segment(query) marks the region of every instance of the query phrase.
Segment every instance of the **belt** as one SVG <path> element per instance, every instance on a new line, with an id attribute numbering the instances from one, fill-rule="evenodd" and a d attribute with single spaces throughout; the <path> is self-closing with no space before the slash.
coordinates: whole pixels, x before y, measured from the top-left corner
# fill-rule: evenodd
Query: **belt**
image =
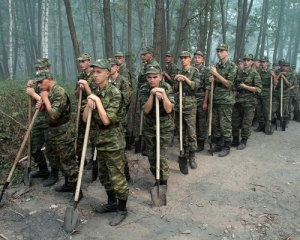
<path id="1" fill-rule="evenodd" d="M 202 88 L 200 88 L 196 91 L 199 92 L 204 92 L 206 90 Z"/>
<path id="2" fill-rule="evenodd" d="M 104 125 L 95 124 L 95 128 L 98 130 L 107 130 L 116 128 L 120 126 L 120 125 L 119 121 L 118 123 L 111 124 L 106 126 Z"/>
<path id="3" fill-rule="evenodd" d="M 69 122 L 69 118 L 67 119 L 63 119 L 63 120 L 59 122 L 49 123 L 49 127 L 58 127 L 65 124 Z"/>
<path id="4" fill-rule="evenodd" d="M 218 82 L 218 84 L 216 81 L 214 87 L 221 87 L 228 88 L 223 84 Z"/>
<path id="5" fill-rule="evenodd" d="M 263 84 L 262 87 L 265 88 L 270 88 L 270 85 L 268 84 Z"/>
<path id="6" fill-rule="evenodd" d="M 276 90 L 280 90 L 280 87 L 277 85 L 275 89 Z M 284 91 L 288 89 L 286 86 L 283 86 L 283 89 Z"/>
<path id="7" fill-rule="evenodd" d="M 195 92 L 184 92 L 182 93 L 183 97 L 190 96 L 195 96 Z"/>
<path id="8" fill-rule="evenodd" d="M 243 90 L 238 90 L 238 93 L 254 93 L 250 91 L 245 89 L 241 89 Z"/>
<path id="9" fill-rule="evenodd" d="M 165 112 L 161 112 L 163 113 L 160 113 L 160 118 L 164 117 L 168 117 L 169 115 L 169 114 Z M 149 114 L 147 115 L 151 117 L 153 118 L 156 118 L 156 113 L 152 112 Z"/>

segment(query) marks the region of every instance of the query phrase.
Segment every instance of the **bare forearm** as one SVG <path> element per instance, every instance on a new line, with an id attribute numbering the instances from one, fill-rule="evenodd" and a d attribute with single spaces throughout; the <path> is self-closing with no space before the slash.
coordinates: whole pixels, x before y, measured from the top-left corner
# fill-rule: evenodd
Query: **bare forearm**
<path id="1" fill-rule="evenodd" d="M 147 101 L 144 106 L 144 113 L 147 114 L 150 112 L 153 107 L 153 96 L 154 98 L 153 94 L 150 94 L 150 95 Z"/>

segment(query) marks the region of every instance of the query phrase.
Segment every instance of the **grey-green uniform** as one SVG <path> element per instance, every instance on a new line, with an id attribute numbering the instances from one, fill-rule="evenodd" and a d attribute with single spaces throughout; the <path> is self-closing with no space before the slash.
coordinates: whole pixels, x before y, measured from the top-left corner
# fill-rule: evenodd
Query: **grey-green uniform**
<path id="1" fill-rule="evenodd" d="M 294 78 L 294 83 L 292 87 L 294 87 L 294 88 L 290 90 L 290 95 L 289 108 L 290 118 L 292 113 L 293 113 L 293 119 L 296 120 L 298 119 L 299 111 L 299 99 L 298 94 L 299 84 L 299 80 L 293 70 L 295 69 L 295 65 L 292 65 L 290 72 L 291 71 L 292 71 Z M 292 108 L 293 105 L 293 110 Z"/>
<path id="2" fill-rule="evenodd" d="M 171 140 L 173 131 L 174 129 L 174 125 L 171 113 L 166 112 L 163 106 L 163 100 L 159 100 L 160 122 L 160 180 L 165 183 L 169 177 L 169 167 L 167 158 L 168 146 Z M 156 102 L 154 96 L 153 101 L 153 106 L 150 112 L 144 115 L 143 130 L 143 136 L 145 143 L 146 141 L 148 158 L 150 165 L 150 170 L 152 174 L 156 177 Z M 139 98 L 141 107 L 144 108 L 145 103 L 148 101 L 151 89 L 148 82 L 141 87 Z M 171 87 L 168 83 L 161 82 L 159 87 L 164 89 L 170 101 L 174 107 L 174 98 L 173 91 Z"/>
<path id="3" fill-rule="evenodd" d="M 129 79 L 127 80 L 131 83 L 129 84 L 132 84 L 132 78 L 131 74 L 129 70 L 125 65 L 124 63 L 123 65 L 119 67 L 118 72 L 121 75 L 127 79 Z M 115 53 L 114 57 L 124 57 L 125 59 L 125 55 L 123 54 L 124 53 L 119 51 Z"/>
<path id="4" fill-rule="evenodd" d="M 174 87 L 175 82 L 176 82 L 174 78 L 175 78 L 175 77 L 178 73 L 179 70 L 177 66 L 174 62 L 172 62 L 170 63 L 165 66 L 165 70 L 168 75 L 169 75 L 171 79 L 168 79 L 165 75 L 164 80 L 164 81 L 168 83 L 171 87 Z M 168 56 L 173 57 L 173 53 L 170 51 L 169 50 L 166 54 L 166 56 Z"/>
<path id="5" fill-rule="evenodd" d="M 241 129 L 241 135 L 242 139 L 241 142 L 246 146 L 247 141 L 251 134 L 251 126 L 255 111 L 255 108 L 257 104 L 257 99 L 254 92 L 241 88 L 239 84 L 243 83 L 248 86 L 255 87 L 257 93 L 261 93 L 262 85 L 260 76 L 257 71 L 256 71 L 251 68 L 247 71 L 241 71 L 237 74 L 235 82 L 233 88 L 233 90 L 237 92 L 236 98 L 236 102 L 234 105 L 232 113 L 232 134 L 233 138 L 239 137 L 239 129 Z M 249 55 L 245 55 L 245 58 L 248 58 L 252 54 L 247 54 Z M 243 148 L 238 147 L 239 150 Z"/>

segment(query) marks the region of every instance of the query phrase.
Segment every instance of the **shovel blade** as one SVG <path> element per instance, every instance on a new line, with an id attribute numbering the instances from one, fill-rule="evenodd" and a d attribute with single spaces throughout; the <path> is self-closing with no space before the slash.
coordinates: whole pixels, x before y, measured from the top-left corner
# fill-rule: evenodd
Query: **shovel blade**
<path id="1" fill-rule="evenodd" d="M 179 168 L 181 172 L 185 175 L 189 174 L 188 173 L 188 167 L 187 158 L 183 156 L 179 156 L 178 163 L 179 161 Z"/>
<path id="2" fill-rule="evenodd" d="M 30 171 L 31 173 L 31 168 L 26 168 L 24 174 L 24 185 L 28 187 L 30 187 L 31 178 Z"/>
<path id="3" fill-rule="evenodd" d="M 78 210 L 74 209 L 74 207 L 68 206 L 66 209 L 65 215 L 64 218 L 64 225 L 66 232 L 70 233 L 74 231 L 76 227 L 78 219 L 79 214 Z"/>
<path id="4" fill-rule="evenodd" d="M 269 123 L 265 124 L 265 133 L 268 135 L 272 135 L 275 129 L 275 127 Z"/>
<path id="5" fill-rule="evenodd" d="M 282 130 L 281 127 L 281 120 L 276 120 L 276 129 L 277 131 L 281 131 Z"/>
<path id="6" fill-rule="evenodd" d="M 93 161 L 91 175 L 91 181 L 94 182 L 98 177 L 98 164 L 97 160 L 95 161 Z"/>
<path id="7" fill-rule="evenodd" d="M 163 206 L 167 205 L 167 186 L 165 185 L 159 185 L 152 187 L 151 186 L 150 193 L 151 193 L 152 207 L 156 207 Z"/>
<path id="8" fill-rule="evenodd" d="M 209 152 L 213 157 L 212 144 L 212 140 L 210 135 L 208 138 L 208 140 L 210 145 Z"/>
<path id="9" fill-rule="evenodd" d="M 282 123 L 281 127 L 282 125 L 282 131 L 285 131 L 286 125 L 286 120 L 287 119 L 283 118 Z"/>
<path id="10" fill-rule="evenodd" d="M 142 138 L 143 137 L 139 136 L 139 140 L 137 141 L 135 141 L 135 153 L 141 153 L 142 149 Z"/>

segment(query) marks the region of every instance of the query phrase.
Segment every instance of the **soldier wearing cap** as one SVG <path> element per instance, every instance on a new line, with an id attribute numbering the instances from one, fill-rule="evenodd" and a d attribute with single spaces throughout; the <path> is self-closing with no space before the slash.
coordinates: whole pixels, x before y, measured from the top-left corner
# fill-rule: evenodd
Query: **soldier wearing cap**
<path id="1" fill-rule="evenodd" d="M 145 46 L 147 47 L 143 47 L 141 51 L 141 57 L 143 65 L 143 66 L 139 74 L 138 79 L 138 88 L 139 90 L 142 85 L 142 84 L 147 83 L 145 72 L 146 68 L 147 70 L 148 65 L 155 66 L 159 66 L 159 65 L 155 59 L 154 60 L 153 54 L 154 50 L 152 46 Z"/>
<path id="2" fill-rule="evenodd" d="M 290 63 L 285 61 L 280 60 L 279 66 L 280 64 L 281 68 L 277 71 L 277 78 L 274 83 L 275 88 L 274 91 L 274 100 L 272 112 L 274 116 L 275 112 L 278 119 L 280 116 L 280 108 L 281 88 L 281 83 L 283 83 L 283 102 L 282 106 L 283 110 L 283 117 L 287 120 L 289 119 L 289 115 L 288 106 L 290 95 L 290 88 L 295 85 L 294 84 L 294 78 L 293 74 L 290 70 Z"/>
<path id="3" fill-rule="evenodd" d="M 258 71 L 256 70 L 260 69 L 261 65 L 260 60 L 259 58 L 253 58 L 253 60 L 252 69 Z"/>
<path id="4" fill-rule="evenodd" d="M 127 130 L 128 124 L 127 119 L 128 115 L 128 111 L 131 100 L 132 88 L 131 84 L 128 79 L 127 80 L 124 76 L 120 75 L 118 71 L 119 67 L 119 61 L 115 58 L 111 58 L 109 59 L 108 59 L 111 65 L 110 77 L 109 77 L 108 81 L 112 84 L 119 89 L 122 95 L 122 104 L 125 109 L 124 115 L 122 120 L 121 120 L 125 136 L 126 142 L 126 144 L 130 144 L 130 139 L 128 133 L 128 128 Z M 129 181 L 130 179 L 130 175 L 128 163 L 128 159 L 124 153 L 125 165 L 125 172 L 126 180 Z"/>
<path id="5" fill-rule="evenodd" d="M 178 69 L 176 64 L 174 64 L 173 59 L 173 53 L 171 51 L 167 51 L 166 56 L 165 54 L 166 63 L 166 67 L 162 74 L 165 79 L 165 81 L 173 87 L 175 83 L 174 77 L 177 75 L 179 70 Z"/>
<path id="6" fill-rule="evenodd" d="M 217 143 L 212 150 L 214 152 L 220 152 L 218 156 L 223 157 L 229 154 L 230 150 L 232 131 L 231 121 L 232 117 L 232 106 L 235 102 L 232 90 L 233 84 L 236 76 L 237 68 L 234 62 L 230 61 L 228 58 L 228 45 L 223 43 L 216 48 L 217 54 L 219 61 L 216 65 L 211 67 L 211 72 L 212 76 L 210 76 L 209 80 L 214 82 L 213 109 L 212 128 L 214 137 L 216 137 Z"/>
<path id="7" fill-rule="evenodd" d="M 267 122 L 269 121 L 270 101 L 271 81 L 274 86 L 276 76 L 273 70 L 269 68 L 269 62 L 268 57 L 263 56 L 260 60 L 261 64 L 261 68 L 257 70 L 261 78 L 262 85 L 262 89 L 261 93 L 257 98 L 257 117 L 259 124 L 259 126 L 254 130 L 255 132 L 264 131 L 264 127 Z"/>
<path id="8" fill-rule="evenodd" d="M 140 100 L 140 104 L 144 112 L 143 132 L 143 136 L 147 146 L 147 152 L 150 165 L 150 170 L 156 180 L 156 106 L 156 102 L 155 98 L 158 97 L 159 101 L 160 130 L 160 185 L 167 185 L 167 181 L 169 177 L 169 167 L 167 157 L 168 145 L 171 140 L 174 127 L 174 125 L 171 112 L 173 111 L 174 103 L 174 98 L 172 89 L 170 85 L 162 81 L 162 75 L 160 67 L 149 65 L 145 72 L 148 84 L 142 85 L 139 98 Z"/>
<path id="9" fill-rule="evenodd" d="M 118 72 L 119 74 L 127 79 L 128 79 L 129 82 L 132 83 L 132 78 L 129 70 L 125 65 L 125 54 L 124 56 L 123 52 L 119 51 L 115 53 L 114 57 L 118 60 L 119 64 Z"/>
<path id="10" fill-rule="evenodd" d="M 80 112 L 80 116 L 78 128 L 77 139 L 77 143 L 76 154 L 79 160 L 80 161 L 82 153 L 82 150 L 86 126 L 85 122 L 82 119 L 82 115 L 84 110 L 87 103 L 87 96 L 91 93 L 92 89 L 96 87 L 94 82 L 93 79 L 93 70 L 90 66 L 91 62 L 91 58 L 90 54 L 86 53 L 82 53 L 77 59 L 78 62 L 82 70 L 79 74 L 77 78 L 77 81 L 75 91 L 75 96 L 78 100 L 79 99 L 80 91 L 82 91 L 81 107 Z M 87 169 L 91 169 L 93 156 L 92 156 L 89 162 L 86 167 Z M 92 146 L 92 149 L 94 149 L 94 146 Z"/>
<path id="11" fill-rule="evenodd" d="M 51 73 L 46 70 L 41 70 L 36 72 L 35 79 L 40 89 L 39 95 L 43 102 L 37 102 L 35 107 L 40 109 L 40 111 L 45 111 L 46 115 L 46 120 L 49 129 L 48 134 L 49 143 L 52 149 L 54 157 L 55 165 L 59 167 L 65 178 L 65 183 L 61 186 L 55 188 L 55 191 L 60 192 L 73 192 L 75 195 L 78 173 L 78 166 L 76 160 L 74 144 L 75 134 L 70 120 L 71 112 L 71 103 L 67 92 L 60 86 L 56 84 Z M 80 191 L 79 201 L 82 197 L 82 192 Z M 36 99 L 37 95 L 31 95 Z"/>
<path id="12" fill-rule="evenodd" d="M 300 121 L 299 102 L 298 92 L 299 86 L 299 80 L 297 77 L 295 72 L 296 66 L 297 65 L 293 64 L 291 66 L 290 72 L 291 71 L 294 77 L 294 82 L 293 86 L 290 87 L 290 92 L 289 109 L 290 119 L 293 119 L 294 120 L 299 122 Z M 292 114 L 293 114 L 293 118 L 292 118 Z"/>
<path id="13" fill-rule="evenodd" d="M 243 59 L 241 58 L 240 57 L 237 61 L 237 65 L 238 71 L 243 71 L 244 66 L 243 63 Z"/>
<path id="14" fill-rule="evenodd" d="M 126 206 L 129 193 L 128 187 L 124 172 L 125 161 L 124 157 L 125 139 L 121 124 L 121 121 L 124 115 L 125 109 L 122 104 L 122 94 L 113 84 L 108 83 L 108 78 L 110 74 L 111 66 L 110 62 L 108 60 L 100 59 L 92 64 L 94 81 L 97 85 L 97 88 L 88 97 L 88 102 L 83 114 L 83 120 L 87 122 L 88 112 L 90 108 L 92 111 L 92 126 L 95 136 L 93 141 L 97 149 L 97 157 L 99 173 L 99 178 L 101 183 L 105 188 L 108 198 L 108 203 L 95 208 L 96 213 L 105 213 L 114 211 L 118 212 L 109 224 L 113 226 L 120 224 L 127 217 L 127 210 Z"/>
<path id="15" fill-rule="evenodd" d="M 197 140 L 197 144 L 198 146 L 196 151 L 199 152 L 204 150 L 204 143 L 207 137 L 208 127 L 208 110 L 207 112 L 208 106 L 208 97 L 211 89 L 209 80 L 210 74 L 210 72 L 208 68 L 203 64 L 205 59 L 204 60 L 204 55 L 202 51 L 199 50 L 194 53 L 194 67 L 199 70 L 200 78 L 200 85 L 195 94 L 197 101 L 197 113 L 196 118 Z"/>
<path id="16" fill-rule="evenodd" d="M 48 178 L 42 183 L 45 187 L 54 185 L 58 180 L 59 165 L 55 165 L 52 149 L 47 136 L 48 129 L 48 125 L 46 121 L 46 114 L 43 112 L 39 112 L 36 120 L 33 127 L 31 137 L 31 155 L 33 156 L 35 164 L 37 164 L 39 169 L 38 171 L 31 174 L 31 178 Z M 27 94 L 31 96 L 34 104 L 42 98 L 39 96 L 40 90 L 34 80 L 29 80 L 27 84 L 27 88 L 26 90 Z M 37 59 L 34 66 L 36 71 L 41 70 L 50 70 L 51 65 L 50 61 L 46 58 Z M 45 157 L 46 154 L 47 160 L 48 158 L 51 168 L 51 175 L 48 170 L 47 163 Z M 41 150 L 41 149 L 45 143 L 45 154 L 45 156 Z"/>
<path id="17" fill-rule="evenodd" d="M 186 51 L 182 51 L 179 56 L 182 64 L 182 68 L 179 72 L 179 74 L 175 76 L 176 83 L 175 84 L 174 89 L 177 93 L 179 90 L 179 82 L 182 82 L 182 115 L 183 119 L 182 120 L 183 124 L 182 128 L 183 134 L 183 142 L 184 152 L 185 156 L 189 155 L 189 163 L 192 170 L 197 168 L 196 158 L 195 153 L 197 149 L 196 121 L 196 117 L 197 109 L 194 107 L 198 105 L 197 104 L 196 95 L 195 94 L 200 85 L 200 78 L 199 71 L 191 65 L 191 56 L 190 52 Z M 175 112 L 176 116 L 177 126 L 179 126 L 179 96 L 175 103 Z"/>
<path id="18" fill-rule="evenodd" d="M 233 108 L 232 115 L 232 129 L 233 143 L 240 142 L 237 148 L 238 150 L 242 150 L 246 147 L 247 141 L 251 134 L 251 125 L 257 103 L 257 99 L 254 93 L 261 93 L 262 85 L 260 76 L 256 70 L 251 67 L 253 63 L 253 58 L 252 54 L 246 54 L 243 58 L 244 63 L 244 67 L 243 71 L 239 71 L 236 76 L 236 78 L 233 87 L 234 94 L 236 101 Z M 239 130 L 241 127 L 241 141 L 239 142 Z"/>

